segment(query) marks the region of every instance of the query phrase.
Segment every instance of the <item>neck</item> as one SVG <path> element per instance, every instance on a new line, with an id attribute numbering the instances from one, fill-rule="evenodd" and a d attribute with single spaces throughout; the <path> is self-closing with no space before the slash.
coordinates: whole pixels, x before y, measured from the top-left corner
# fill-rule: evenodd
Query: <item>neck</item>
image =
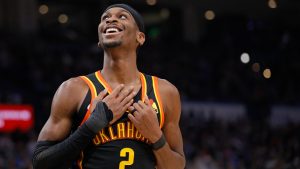
<path id="1" fill-rule="evenodd" d="M 131 52 L 128 50 L 121 50 L 117 48 L 113 48 L 111 49 L 105 50 L 104 57 L 104 63 L 103 68 L 101 73 L 108 83 L 112 85 L 112 87 L 119 84 L 131 85 L 136 83 L 139 79 L 140 76 L 137 68 L 136 61 L 136 52 Z"/>

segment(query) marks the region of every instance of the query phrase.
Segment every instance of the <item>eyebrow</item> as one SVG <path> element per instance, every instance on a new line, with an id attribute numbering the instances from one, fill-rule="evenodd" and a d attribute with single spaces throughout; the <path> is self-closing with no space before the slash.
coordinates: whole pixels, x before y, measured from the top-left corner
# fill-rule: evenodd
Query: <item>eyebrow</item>
<path id="1" fill-rule="evenodd" d="M 124 12 L 132 16 L 132 14 L 128 11 L 124 9 L 122 9 L 121 12 Z"/>
<path id="2" fill-rule="evenodd" d="M 122 8 L 121 9 L 120 13 L 124 12 L 128 14 L 132 17 L 133 17 L 131 13 L 128 11 Z M 101 16 L 101 18 L 105 15 L 109 14 L 109 12 L 105 11 L 107 12 L 104 12 Z"/>

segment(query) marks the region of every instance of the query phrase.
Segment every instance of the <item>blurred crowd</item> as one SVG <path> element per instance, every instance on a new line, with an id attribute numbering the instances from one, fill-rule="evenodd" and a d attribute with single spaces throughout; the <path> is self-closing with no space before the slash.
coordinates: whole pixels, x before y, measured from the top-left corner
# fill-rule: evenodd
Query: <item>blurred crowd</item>
<path id="1" fill-rule="evenodd" d="M 16 131 L 16 132 L 8 134 L 0 133 L 0 169 L 30 169 L 32 168 L 31 161 L 36 141 L 36 133 L 33 132 L 29 133 L 21 133 Z"/>
<path id="2" fill-rule="evenodd" d="M 271 104 L 299 105 L 300 95 L 300 59 L 299 54 L 300 34 L 299 30 L 287 29 L 276 24 L 244 18 L 221 18 L 207 24 L 207 28 L 197 43 L 186 42 L 182 35 L 168 33 L 169 29 L 162 26 L 159 36 L 149 36 L 147 42 L 139 52 L 138 65 L 141 71 L 167 79 L 176 85 L 180 91 L 182 100 L 187 102 L 191 100 L 222 102 L 238 102 L 247 105 L 249 112 L 249 117 L 233 124 L 225 124 L 220 121 L 211 121 L 200 123 L 192 117 L 184 116 L 181 120 L 181 125 L 187 162 L 187 169 L 300 169 L 300 150 L 299 125 L 289 125 L 282 128 L 271 128 L 266 122 Z M 0 33 L 0 70 L 2 79 L 0 85 L 0 103 L 21 104 L 33 104 L 35 111 L 35 128 L 29 133 L 23 134 L 18 132 L 0 134 L 0 169 L 29 169 L 33 149 L 37 135 L 48 117 L 50 112 L 51 100 L 56 90 L 61 83 L 71 77 L 87 74 L 101 69 L 103 51 L 97 47 L 97 41 L 92 42 L 83 37 L 74 28 L 63 28 L 58 30 L 42 29 L 38 36 L 21 36 Z M 250 63 L 246 64 L 241 63 L 240 56 L 244 51 L 250 54 Z M 261 75 L 264 68 L 272 69 L 272 75 L 270 79 L 266 79 Z M 255 61 L 261 65 L 258 72 L 252 71 L 252 65 Z"/>
<path id="3" fill-rule="evenodd" d="M 185 151 L 188 162 L 186 168 L 189 169 L 296 169 L 300 168 L 300 137 L 299 133 L 300 125 L 291 124 L 280 128 L 271 128 L 267 122 L 254 122 L 247 119 L 241 119 L 236 122 L 227 124 L 220 121 L 216 121 L 212 120 L 201 123 L 194 123 L 190 124 L 191 118 L 187 117 L 187 119 L 182 120 L 182 127 L 185 147 Z"/>

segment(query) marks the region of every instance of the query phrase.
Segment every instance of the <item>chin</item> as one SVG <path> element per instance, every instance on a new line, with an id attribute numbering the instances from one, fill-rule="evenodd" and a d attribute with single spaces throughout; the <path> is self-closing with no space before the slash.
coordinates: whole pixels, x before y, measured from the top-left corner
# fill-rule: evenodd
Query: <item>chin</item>
<path id="1" fill-rule="evenodd" d="M 104 48 L 112 48 L 120 46 L 122 43 L 121 41 L 114 41 L 110 42 L 104 42 L 103 45 Z"/>

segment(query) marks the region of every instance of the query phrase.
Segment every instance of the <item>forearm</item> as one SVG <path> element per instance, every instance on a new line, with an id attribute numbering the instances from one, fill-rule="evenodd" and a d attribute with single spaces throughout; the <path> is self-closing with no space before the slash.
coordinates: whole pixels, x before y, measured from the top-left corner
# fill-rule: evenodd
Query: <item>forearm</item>
<path id="1" fill-rule="evenodd" d="M 80 126 L 76 132 L 75 132 L 69 137 L 63 141 L 58 143 L 54 145 L 49 144 L 49 142 L 44 141 L 39 141 L 36 148 L 34 152 L 33 161 L 33 165 L 34 169 L 55 169 L 60 167 L 63 165 L 61 164 L 70 166 L 73 160 L 75 160 L 83 149 L 88 145 L 93 138 L 94 136 L 94 132 L 92 132 L 85 124 L 81 126 Z"/>
<path id="2" fill-rule="evenodd" d="M 184 155 L 172 150 L 168 144 L 167 142 L 163 147 L 157 150 L 154 150 L 154 152 L 157 162 L 157 168 L 160 169 L 184 169 L 185 165 L 185 159 Z"/>
<path id="3" fill-rule="evenodd" d="M 33 160 L 33 165 L 34 169 L 56 169 L 64 165 L 70 166 L 71 163 L 77 158 L 80 153 L 90 142 L 94 138 L 95 134 L 103 128 L 108 124 L 112 117 L 112 112 L 108 110 L 105 104 L 101 102 L 98 102 L 93 112 L 87 121 L 74 132 L 71 136 L 60 142 L 56 144 L 52 144 L 53 142 L 46 141 L 42 141 L 38 142 L 34 153 Z"/>

